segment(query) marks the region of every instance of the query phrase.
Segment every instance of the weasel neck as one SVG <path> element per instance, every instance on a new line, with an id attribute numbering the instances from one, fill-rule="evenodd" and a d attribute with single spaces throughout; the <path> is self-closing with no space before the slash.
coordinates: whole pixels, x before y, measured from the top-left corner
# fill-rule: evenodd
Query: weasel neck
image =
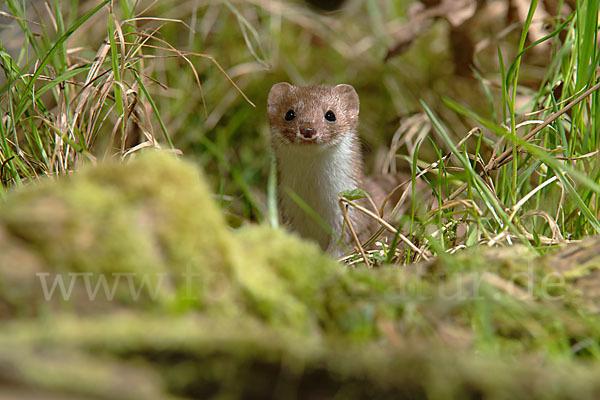
<path id="1" fill-rule="evenodd" d="M 333 248 L 342 234 L 343 214 L 339 206 L 338 193 L 358 187 L 360 183 L 362 164 L 356 135 L 346 134 L 341 140 L 334 144 L 323 145 L 283 144 L 274 144 L 274 152 L 277 159 L 280 213 L 284 222 L 303 237 L 315 240 L 325 250 Z M 290 191 L 299 197 L 313 212 L 307 212 L 289 195 Z M 327 226 L 328 230 L 323 227 L 323 223 Z"/>

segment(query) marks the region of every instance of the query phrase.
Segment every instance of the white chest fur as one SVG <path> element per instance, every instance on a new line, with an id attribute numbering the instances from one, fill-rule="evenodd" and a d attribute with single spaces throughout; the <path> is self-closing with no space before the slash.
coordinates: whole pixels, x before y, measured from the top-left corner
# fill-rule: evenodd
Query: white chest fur
<path id="1" fill-rule="evenodd" d="M 333 145 L 296 144 L 292 145 L 288 144 L 275 146 L 275 153 L 278 160 L 279 178 L 280 213 L 288 225 L 302 236 L 317 241 L 323 249 L 331 249 L 336 243 L 342 231 L 343 221 L 343 215 L 338 202 L 338 192 L 354 189 L 359 184 L 356 180 L 356 163 L 359 156 L 356 152 L 352 137 L 349 133 L 339 142 Z M 305 202 L 308 207 L 317 214 L 333 233 L 333 237 L 289 195 L 287 191 L 292 191 Z"/>

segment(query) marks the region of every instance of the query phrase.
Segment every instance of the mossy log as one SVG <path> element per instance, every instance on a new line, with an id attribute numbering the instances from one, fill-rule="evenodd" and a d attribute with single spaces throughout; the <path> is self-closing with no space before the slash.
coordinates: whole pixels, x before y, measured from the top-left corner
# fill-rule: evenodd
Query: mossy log
<path id="1" fill-rule="evenodd" d="M 0 210 L 0 397 L 29 399 L 46 398 L 86 399 L 251 398 L 353 398 L 378 397 L 428 399 L 465 398 L 513 399 L 600 398 L 600 322 L 597 317 L 599 301 L 600 241 L 594 237 L 539 256 L 525 247 L 502 249 L 473 249 L 418 265 L 349 269 L 320 252 L 317 246 L 281 231 L 262 226 L 229 229 L 196 167 L 163 153 L 147 153 L 125 164 L 108 163 L 84 169 L 68 177 L 43 181 L 9 193 Z"/>

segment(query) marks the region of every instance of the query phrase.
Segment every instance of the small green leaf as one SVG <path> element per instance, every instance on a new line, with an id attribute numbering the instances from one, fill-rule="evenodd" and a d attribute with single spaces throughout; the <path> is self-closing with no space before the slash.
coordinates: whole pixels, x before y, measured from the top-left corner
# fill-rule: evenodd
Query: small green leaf
<path id="1" fill-rule="evenodd" d="M 343 197 L 348 200 L 352 200 L 350 201 L 356 200 L 367 197 L 368 193 L 364 190 L 359 188 L 355 188 L 355 189 L 339 192 L 339 195 Z"/>

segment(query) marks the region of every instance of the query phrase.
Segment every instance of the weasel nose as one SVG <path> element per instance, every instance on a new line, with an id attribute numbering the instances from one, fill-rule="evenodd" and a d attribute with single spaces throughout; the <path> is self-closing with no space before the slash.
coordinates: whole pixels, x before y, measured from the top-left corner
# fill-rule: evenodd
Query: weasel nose
<path id="1" fill-rule="evenodd" d="M 315 135 L 315 131 L 313 128 L 309 128 L 308 127 L 304 128 L 300 128 L 300 132 L 304 138 L 309 139 L 310 139 Z"/>

